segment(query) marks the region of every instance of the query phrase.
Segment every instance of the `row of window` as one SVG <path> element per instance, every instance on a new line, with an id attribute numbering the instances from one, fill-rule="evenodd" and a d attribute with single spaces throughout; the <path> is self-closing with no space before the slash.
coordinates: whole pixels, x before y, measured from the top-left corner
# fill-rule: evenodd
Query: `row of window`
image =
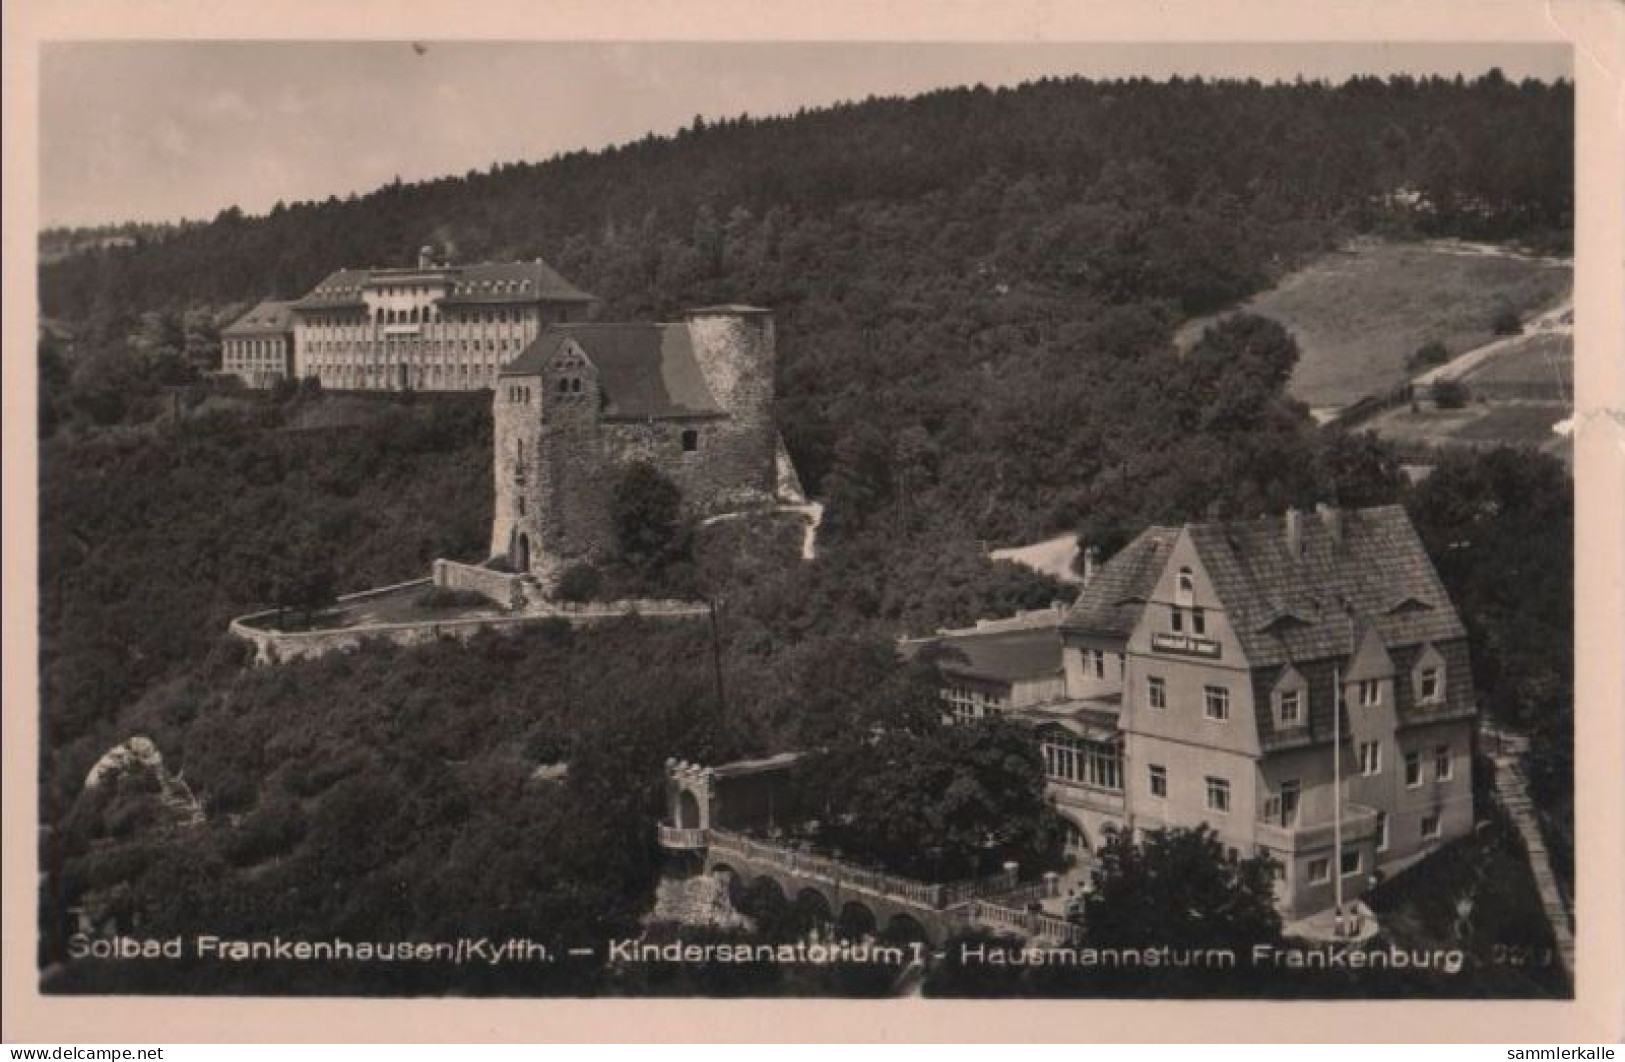
<path id="1" fill-rule="evenodd" d="M 1363 852 L 1359 847 L 1344 848 L 1340 855 L 1340 872 L 1345 877 L 1361 873 L 1364 869 Z M 1324 884 L 1330 880 L 1330 856 L 1313 858 L 1305 866 L 1307 883 L 1312 884 Z M 1421 840 L 1437 840 L 1441 834 L 1441 816 L 1436 812 L 1429 812 L 1419 819 L 1418 833 Z M 1376 851 L 1381 852 L 1388 850 L 1390 840 L 1389 821 L 1385 813 L 1378 813 L 1376 840 Z"/>
<path id="2" fill-rule="evenodd" d="M 1101 680 L 1105 679 L 1108 665 L 1108 654 L 1102 649 L 1083 649 L 1082 654 L 1083 669 L 1085 674 Z M 1121 679 L 1126 669 L 1126 656 L 1122 654 L 1110 654 L 1116 658 L 1116 678 Z"/>
<path id="3" fill-rule="evenodd" d="M 415 339 L 391 340 L 385 345 L 371 340 L 307 340 L 304 348 L 307 353 L 318 354 L 362 355 L 381 352 L 386 349 L 390 355 L 427 355 L 485 352 L 489 353 L 517 351 L 523 347 L 524 339 L 471 339 L 435 341 Z"/>
<path id="4" fill-rule="evenodd" d="M 1279 724 L 1284 727 L 1303 725 L 1306 721 L 1307 705 L 1307 691 L 1299 686 L 1282 690 L 1276 694 L 1276 713 Z M 1204 685 L 1204 717 L 1217 721 L 1224 721 L 1230 717 L 1230 701 L 1228 688 L 1216 685 Z M 1442 677 L 1438 668 L 1425 668 L 1418 675 L 1418 698 L 1423 703 L 1433 703 L 1442 699 L 1443 691 Z M 1147 676 L 1146 704 L 1153 709 L 1166 709 L 1168 705 L 1166 680 L 1159 676 Z M 1381 681 L 1370 680 L 1358 682 L 1358 697 L 1362 707 L 1378 707 L 1382 702 Z M 1102 659 L 1095 674 L 1100 678 L 1104 667 Z"/>
<path id="5" fill-rule="evenodd" d="M 284 348 L 284 342 L 279 339 L 257 339 L 255 340 L 229 340 L 224 345 L 224 351 L 227 355 L 238 354 L 257 354 L 280 353 Z"/>
<path id="6" fill-rule="evenodd" d="M 371 323 L 375 324 L 444 322 L 450 324 L 519 324 L 535 319 L 523 311 L 507 309 L 465 311 L 457 313 L 443 313 L 434 303 L 418 307 L 403 308 L 395 307 L 375 307 L 359 316 L 333 316 L 321 315 L 305 319 L 305 326 L 314 329 L 354 328 Z"/>
<path id="7" fill-rule="evenodd" d="M 1356 746 L 1358 770 L 1364 776 L 1379 776 L 1382 771 L 1382 743 L 1378 741 L 1363 741 Z M 1422 752 L 1412 749 L 1404 754 L 1404 784 L 1409 788 L 1420 787 L 1424 781 L 1424 765 Z M 1439 744 L 1433 750 L 1435 781 L 1446 782 L 1453 778 L 1453 759 L 1449 744 Z"/>
<path id="8" fill-rule="evenodd" d="M 1004 698 L 972 688 L 960 686 L 948 686 L 943 689 L 942 694 L 955 720 L 962 722 L 972 721 L 993 712 L 1002 711 L 1005 706 Z"/>
<path id="9" fill-rule="evenodd" d="M 1122 759 L 1120 747 L 1099 744 L 1052 731 L 1045 734 L 1041 746 L 1049 779 L 1081 784 L 1112 791 L 1122 791 Z"/>

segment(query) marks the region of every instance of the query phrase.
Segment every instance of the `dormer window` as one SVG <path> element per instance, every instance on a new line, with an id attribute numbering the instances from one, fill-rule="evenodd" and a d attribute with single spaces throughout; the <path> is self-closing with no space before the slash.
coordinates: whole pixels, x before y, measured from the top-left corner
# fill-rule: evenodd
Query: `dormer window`
<path id="1" fill-rule="evenodd" d="M 1280 723 L 1283 727 L 1289 727 L 1301 725 L 1303 721 L 1303 691 L 1296 688 L 1281 691 L 1278 698 L 1278 716 Z"/>
<path id="2" fill-rule="evenodd" d="M 1431 645 L 1421 652 L 1412 670 L 1412 689 L 1417 704 L 1434 705 L 1442 703 L 1446 698 L 1446 668 L 1444 659 Z"/>
<path id="3" fill-rule="evenodd" d="M 1418 682 L 1418 699 L 1424 703 L 1434 702 L 1440 699 L 1441 687 L 1438 668 L 1426 668 L 1421 671 Z"/>
<path id="4" fill-rule="evenodd" d="M 1189 607 L 1193 606 L 1194 590 L 1194 579 L 1192 571 L 1189 567 L 1183 567 L 1178 571 L 1177 580 L 1176 600 L 1181 607 Z"/>

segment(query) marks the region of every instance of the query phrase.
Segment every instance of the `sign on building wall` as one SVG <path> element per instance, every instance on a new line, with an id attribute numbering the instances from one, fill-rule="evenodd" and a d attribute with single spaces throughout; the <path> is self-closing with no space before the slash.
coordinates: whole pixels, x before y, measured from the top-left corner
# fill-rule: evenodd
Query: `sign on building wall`
<path id="1" fill-rule="evenodd" d="M 1216 640 L 1185 634 L 1159 632 L 1152 634 L 1151 646 L 1154 651 L 1212 659 L 1218 659 L 1221 655 L 1220 643 Z"/>

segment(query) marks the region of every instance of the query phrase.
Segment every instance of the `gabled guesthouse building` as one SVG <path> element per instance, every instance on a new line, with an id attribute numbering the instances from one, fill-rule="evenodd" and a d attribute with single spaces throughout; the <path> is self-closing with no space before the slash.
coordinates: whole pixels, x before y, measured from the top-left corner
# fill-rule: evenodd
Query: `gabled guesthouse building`
<path id="1" fill-rule="evenodd" d="M 1393 874 L 1472 828 L 1471 746 L 1476 715 L 1465 630 L 1403 509 L 1390 506 L 1355 510 L 1289 511 L 1284 518 L 1149 528 L 1109 561 L 1085 585 L 1073 607 L 1046 633 L 1061 658 L 1062 694 L 1007 710 L 1038 729 L 1057 808 L 1073 823 L 1075 844 L 1093 848 L 1108 824 L 1137 830 L 1207 824 L 1237 853 L 1268 852 L 1281 866 L 1278 893 L 1283 911 L 1293 918 L 1332 906 L 1338 876 L 1345 900 L 1359 895 L 1378 873 Z"/>

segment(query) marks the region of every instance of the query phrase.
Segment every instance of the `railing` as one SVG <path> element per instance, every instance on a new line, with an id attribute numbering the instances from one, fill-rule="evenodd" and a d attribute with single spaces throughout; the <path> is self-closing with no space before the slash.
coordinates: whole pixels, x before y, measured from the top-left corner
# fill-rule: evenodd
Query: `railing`
<path id="1" fill-rule="evenodd" d="M 755 863 L 771 866 L 805 879 L 822 881 L 843 888 L 852 888 L 903 901 L 934 910 L 966 904 L 980 897 L 1008 894 L 1016 885 L 1015 870 L 1006 870 L 993 877 L 949 884 L 928 883 L 851 865 L 830 857 L 783 847 L 731 832 L 713 829 L 709 831 L 709 844 L 713 851 L 730 853 Z"/>
<path id="2" fill-rule="evenodd" d="M 670 849 L 688 851 L 702 849 L 708 845 L 708 831 L 701 828 L 682 828 L 659 824 L 658 829 L 658 839 L 661 846 Z"/>
<path id="3" fill-rule="evenodd" d="M 1083 942 L 1083 928 L 1062 918 L 1042 913 L 1015 909 L 983 901 L 974 901 L 968 909 L 967 914 L 970 923 L 1013 931 L 1026 936 L 1066 944 L 1077 944 Z"/>
<path id="4" fill-rule="evenodd" d="M 1037 881 L 1024 889 L 1018 886 L 1016 870 L 1005 870 L 991 877 L 951 883 L 944 886 L 944 905 L 949 907 L 992 896 L 1007 897 L 1018 891 L 1025 891 L 1035 888 L 1041 892 L 1045 884 Z"/>

